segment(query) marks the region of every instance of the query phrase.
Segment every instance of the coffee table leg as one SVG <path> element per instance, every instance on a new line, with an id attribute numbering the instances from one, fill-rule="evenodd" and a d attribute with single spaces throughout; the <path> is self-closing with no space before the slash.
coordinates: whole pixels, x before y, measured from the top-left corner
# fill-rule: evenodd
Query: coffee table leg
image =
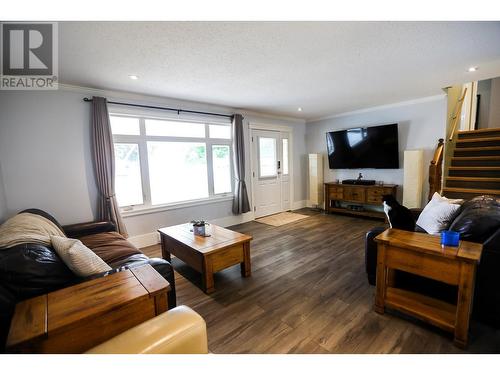
<path id="1" fill-rule="evenodd" d="M 210 257 L 205 257 L 203 261 L 202 279 L 203 289 L 207 294 L 215 291 L 214 284 L 213 272 L 212 263 Z"/>
<path id="2" fill-rule="evenodd" d="M 251 269 L 250 248 L 250 242 L 245 242 L 247 243 L 243 243 L 243 261 L 240 265 L 241 269 L 241 273 L 242 277 L 247 277 L 251 276 Z"/>
<path id="3" fill-rule="evenodd" d="M 162 258 L 170 262 L 171 260 L 171 255 L 167 248 L 169 248 L 168 239 L 164 238 L 166 237 L 162 235 L 161 238 L 161 242 Z"/>

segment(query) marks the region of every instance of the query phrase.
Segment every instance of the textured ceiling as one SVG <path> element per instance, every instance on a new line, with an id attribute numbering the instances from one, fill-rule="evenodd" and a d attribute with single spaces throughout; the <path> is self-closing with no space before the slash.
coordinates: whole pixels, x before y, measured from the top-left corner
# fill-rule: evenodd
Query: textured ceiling
<path id="1" fill-rule="evenodd" d="M 500 22 L 200 22 L 61 22 L 59 26 L 59 75 L 62 83 L 197 101 L 262 112 L 311 119 L 348 111 L 423 97 L 442 93 L 441 88 L 453 84 L 500 75 Z M 474 65 L 480 68 L 476 73 L 468 73 L 467 68 Z M 132 73 L 141 78 L 135 82 L 127 77 Z M 304 112 L 297 112 L 297 107 L 302 107 Z"/>

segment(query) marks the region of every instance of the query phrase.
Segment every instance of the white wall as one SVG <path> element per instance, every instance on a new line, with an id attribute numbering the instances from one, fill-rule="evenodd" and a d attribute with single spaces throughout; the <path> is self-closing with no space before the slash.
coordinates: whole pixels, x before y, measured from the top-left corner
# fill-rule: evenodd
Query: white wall
<path id="1" fill-rule="evenodd" d="M 139 103 L 170 106 L 217 112 L 242 113 L 245 118 L 245 141 L 249 140 L 248 122 L 256 121 L 260 123 L 286 125 L 294 128 L 294 176 L 295 186 L 293 200 L 298 207 L 305 199 L 306 189 L 304 185 L 307 173 L 303 162 L 305 158 L 305 124 L 303 120 L 281 119 L 248 113 L 243 111 L 197 103 L 117 92 L 68 87 L 55 91 L 36 92 L 32 91 L 0 91 L 0 159 L 2 163 L 7 213 L 12 214 L 20 210 L 31 207 L 41 208 L 53 214 L 62 224 L 66 224 L 93 220 L 95 212 L 97 195 L 90 153 L 90 105 L 82 100 L 84 96 L 99 95 L 114 100 L 132 100 Z M 232 202 L 226 201 L 199 206 L 126 217 L 125 222 L 131 236 L 155 232 L 159 227 L 184 222 L 195 218 L 220 219 L 225 223 L 242 221 L 246 218 L 233 217 L 231 210 Z M 248 189 L 251 198 L 249 146 L 246 141 L 247 166 L 246 170 Z"/>
<path id="2" fill-rule="evenodd" d="M 325 162 L 324 173 L 325 182 L 344 179 L 357 178 L 359 172 L 363 173 L 364 179 L 382 180 L 386 183 L 399 184 L 398 198 L 402 199 L 403 169 L 403 151 L 409 149 L 424 149 L 424 162 L 425 182 L 423 194 L 423 204 L 425 204 L 428 191 L 428 167 L 439 139 L 444 137 L 445 131 L 447 101 L 444 96 L 424 98 L 414 101 L 358 111 L 330 118 L 306 123 L 306 153 L 323 153 Z M 399 126 L 400 169 L 354 169 L 330 170 L 328 165 L 326 149 L 326 132 L 360 126 L 380 125 L 398 122 Z"/>

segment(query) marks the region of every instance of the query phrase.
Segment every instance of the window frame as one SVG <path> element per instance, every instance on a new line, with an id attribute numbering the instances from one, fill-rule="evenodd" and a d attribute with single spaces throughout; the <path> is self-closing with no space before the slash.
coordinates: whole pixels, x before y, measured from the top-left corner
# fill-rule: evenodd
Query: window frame
<path id="1" fill-rule="evenodd" d="M 234 195 L 234 173 L 232 153 L 233 151 L 232 138 L 228 139 L 216 138 L 209 138 L 209 125 L 222 125 L 232 127 L 231 123 L 209 118 L 191 119 L 193 118 L 174 118 L 167 116 L 160 116 L 157 114 L 149 115 L 145 113 L 134 114 L 127 111 L 114 110 L 110 109 L 110 117 L 129 117 L 137 118 L 139 122 L 140 135 L 130 135 L 112 134 L 113 140 L 113 144 L 118 143 L 134 143 L 138 144 L 141 176 L 141 180 L 143 195 L 143 204 L 119 207 L 123 216 L 130 216 L 147 213 L 193 206 L 221 201 L 232 200 Z M 149 165 L 147 143 L 150 141 L 163 142 L 204 143 L 206 147 L 207 175 L 208 187 L 208 197 L 168 203 L 153 205 L 151 199 L 151 195 Z M 205 134 L 204 138 L 195 137 L 151 136 L 146 135 L 146 119 L 194 123 L 200 123 L 204 124 Z M 229 146 L 229 151 L 231 190 L 230 192 L 214 194 L 214 180 L 212 146 L 220 146 L 218 145 Z"/>

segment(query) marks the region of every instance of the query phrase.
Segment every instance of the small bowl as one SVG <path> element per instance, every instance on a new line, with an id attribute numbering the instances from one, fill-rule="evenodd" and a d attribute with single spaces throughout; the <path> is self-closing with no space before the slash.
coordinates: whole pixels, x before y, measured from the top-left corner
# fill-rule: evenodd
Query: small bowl
<path id="1" fill-rule="evenodd" d="M 445 231 L 441 232 L 441 245 L 443 246 L 447 246 L 458 247 L 459 244 L 460 234 L 459 232 L 451 231 Z"/>

